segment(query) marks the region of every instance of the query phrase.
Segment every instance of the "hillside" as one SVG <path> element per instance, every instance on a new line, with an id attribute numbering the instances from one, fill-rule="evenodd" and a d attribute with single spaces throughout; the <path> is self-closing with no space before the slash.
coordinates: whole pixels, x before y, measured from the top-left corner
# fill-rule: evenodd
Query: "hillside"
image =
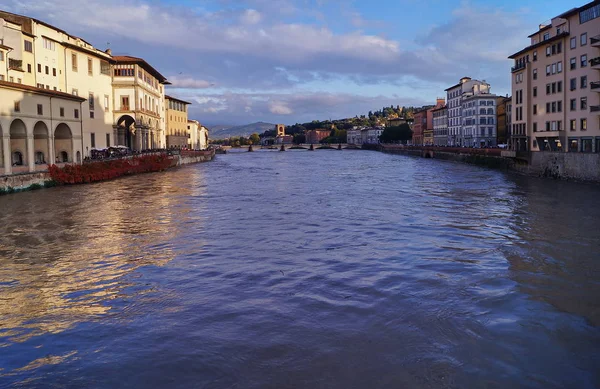
<path id="1" fill-rule="evenodd" d="M 210 129 L 210 137 L 213 139 L 223 139 L 231 137 L 245 136 L 246 137 L 254 133 L 262 134 L 262 133 L 275 127 L 275 124 L 260 122 L 254 123 L 240 126 L 229 127 L 221 126 L 215 126 Z"/>

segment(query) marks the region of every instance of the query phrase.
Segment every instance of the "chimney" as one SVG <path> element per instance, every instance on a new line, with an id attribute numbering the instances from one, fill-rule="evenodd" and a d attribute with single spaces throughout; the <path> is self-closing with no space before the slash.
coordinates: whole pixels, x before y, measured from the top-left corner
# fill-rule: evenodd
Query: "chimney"
<path id="1" fill-rule="evenodd" d="M 436 100 L 436 104 L 437 106 L 441 106 L 445 104 L 445 98 L 441 97 L 438 97 Z"/>
<path id="2" fill-rule="evenodd" d="M 112 50 L 110 49 L 106 49 L 105 52 L 106 54 L 111 55 L 112 55 Z"/>

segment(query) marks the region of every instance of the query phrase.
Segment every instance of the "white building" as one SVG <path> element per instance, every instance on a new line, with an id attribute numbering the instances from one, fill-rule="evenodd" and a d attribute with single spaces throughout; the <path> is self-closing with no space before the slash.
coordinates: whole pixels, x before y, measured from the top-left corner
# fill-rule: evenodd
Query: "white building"
<path id="1" fill-rule="evenodd" d="M 189 148 L 197 150 L 205 150 L 208 146 L 208 129 L 195 120 L 188 120 L 188 126 Z"/>
<path id="2" fill-rule="evenodd" d="M 434 140 L 434 146 L 448 146 L 448 110 L 445 104 L 441 106 L 433 109 L 433 118 Z"/>
<path id="3" fill-rule="evenodd" d="M 354 127 L 353 129 L 347 131 L 347 143 L 350 144 L 357 145 L 361 145 L 362 143 L 362 131 L 358 127 Z"/>
<path id="4" fill-rule="evenodd" d="M 462 102 L 462 145 L 468 147 L 491 147 L 497 145 L 496 101 L 497 96 L 490 94 L 464 94 Z"/>
<path id="5" fill-rule="evenodd" d="M 467 93 L 472 94 L 489 93 L 491 86 L 484 81 L 474 80 L 468 77 L 465 77 L 460 80 L 458 84 L 446 89 L 447 95 L 448 129 L 448 145 L 453 146 L 464 146 L 464 138 L 462 128 L 463 117 L 462 112 L 462 103 L 463 95 Z"/>
<path id="6" fill-rule="evenodd" d="M 361 136 L 362 144 L 379 144 L 379 138 L 385 129 L 382 127 L 376 127 L 374 128 L 366 128 L 361 130 Z"/>

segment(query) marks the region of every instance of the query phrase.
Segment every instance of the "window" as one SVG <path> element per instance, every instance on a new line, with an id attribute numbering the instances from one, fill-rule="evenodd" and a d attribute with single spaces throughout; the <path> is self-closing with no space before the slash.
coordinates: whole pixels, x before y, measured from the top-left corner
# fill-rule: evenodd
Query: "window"
<path id="1" fill-rule="evenodd" d="M 551 105 L 548 101 L 546 104 L 546 113 L 550 113 L 551 111 Z"/>
<path id="2" fill-rule="evenodd" d="M 580 88 L 585 89 L 583 88 L 587 88 L 587 76 L 581 76 L 580 81 Z"/>
<path id="3" fill-rule="evenodd" d="M 546 68 L 546 76 L 549 76 L 551 73 L 551 65 L 547 65 Z"/>
<path id="4" fill-rule="evenodd" d="M 28 73 L 32 73 L 32 66 L 31 64 L 27 64 L 27 71 Z"/>
<path id="5" fill-rule="evenodd" d="M 587 33 L 583 33 L 582 35 L 581 33 L 580 40 L 580 46 L 583 46 L 587 44 Z"/>
<path id="6" fill-rule="evenodd" d="M 570 59 L 570 70 L 572 70 L 576 69 L 576 58 L 574 57 Z"/>
<path id="7" fill-rule="evenodd" d="M 576 111 L 576 99 L 571 99 L 570 102 L 570 111 Z"/>
<path id="8" fill-rule="evenodd" d="M 109 97 L 110 96 L 106 95 L 104 97 L 104 106 L 105 112 L 108 112 L 109 110 Z"/>
<path id="9" fill-rule="evenodd" d="M 556 121 L 552 121 L 551 124 L 551 131 L 557 131 L 557 123 Z"/>
<path id="10" fill-rule="evenodd" d="M 554 82 L 551 84 L 552 94 L 555 94 L 556 92 L 556 83 Z"/>
<path id="11" fill-rule="evenodd" d="M 37 104 L 37 114 L 39 115 L 43 115 L 43 105 L 41 104 Z"/>
<path id="12" fill-rule="evenodd" d="M 537 87 L 533 87 L 533 97 L 537 97 Z"/>
<path id="13" fill-rule="evenodd" d="M 545 124 L 546 130 L 546 131 L 550 131 L 550 125 L 551 123 L 547 121 Z"/>
<path id="14" fill-rule="evenodd" d="M 88 101 L 89 103 L 89 108 L 90 110 L 94 110 L 95 106 L 94 95 L 93 93 L 89 93 Z"/>
<path id="15" fill-rule="evenodd" d="M 53 68 L 53 76 L 56 76 L 57 75 L 56 68 Z"/>
<path id="16" fill-rule="evenodd" d="M 42 67 L 40 63 L 39 65 L 38 63 L 37 68 L 38 73 L 41 73 L 42 71 Z"/>
<path id="17" fill-rule="evenodd" d="M 14 104 L 14 112 L 20 112 L 20 101 L 15 101 Z"/>
<path id="18" fill-rule="evenodd" d="M 557 131 L 562 131 L 562 121 L 560 120 L 558 121 L 557 122 Z"/>
<path id="19" fill-rule="evenodd" d="M 537 80 L 537 69 L 533 69 L 533 79 L 536 80 Z"/>
<path id="20" fill-rule="evenodd" d="M 546 85 L 546 95 L 552 94 L 551 93 L 551 84 L 549 83 L 547 84 Z"/>
<path id="21" fill-rule="evenodd" d="M 579 13 L 580 24 L 582 24 L 589 21 L 599 17 L 600 15 L 600 4 L 594 6 L 584 10 Z"/>
<path id="22" fill-rule="evenodd" d="M 93 119 L 95 118 L 95 114 L 94 111 L 90 111 L 90 118 Z"/>
<path id="23" fill-rule="evenodd" d="M 580 109 L 582 110 L 586 110 L 587 108 L 587 97 L 581 97 L 580 102 Z"/>
<path id="24" fill-rule="evenodd" d="M 533 125 L 533 132 L 537 132 L 537 122 L 534 122 Z"/>
<path id="25" fill-rule="evenodd" d="M 91 147 L 94 148 L 96 147 L 95 137 L 95 133 L 92 133 L 90 134 L 91 138 Z"/>
<path id="26" fill-rule="evenodd" d="M 557 84 L 557 92 L 560 93 L 562 92 L 562 81 L 558 81 Z"/>
<path id="27" fill-rule="evenodd" d="M 110 134 L 106 134 L 106 147 L 110 147 Z"/>
<path id="28" fill-rule="evenodd" d="M 557 104 L 557 112 L 562 112 L 562 100 L 560 101 L 558 101 Z"/>
<path id="29" fill-rule="evenodd" d="M 557 111 L 557 106 L 556 102 L 552 102 L 551 105 L 551 112 L 553 113 L 557 112 L 556 109 Z"/>
<path id="30" fill-rule="evenodd" d="M 121 110 L 128 110 L 130 109 L 129 104 L 129 96 L 121 96 Z"/>
<path id="31" fill-rule="evenodd" d="M 557 64 L 555 63 L 553 64 L 552 65 L 552 74 L 556 74 L 557 72 Z"/>
<path id="32" fill-rule="evenodd" d="M 77 118 L 75 119 L 79 118 L 79 109 L 74 109 L 74 118 Z"/>
<path id="33" fill-rule="evenodd" d="M 49 75 L 49 67 L 47 66 L 45 66 L 45 74 Z"/>
<path id="34" fill-rule="evenodd" d="M 582 118 L 581 120 L 580 118 L 580 127 L 581 131 L 586 131 L 587 129 L 587 120 L 586 118 Z"/>
<path id="35" fill-rule="evenodd" d="M 20 84 L 22 83 L 22 79 L 21 78 L 17 78 L 17 83 Z"/>
<path id="36" fill-rule="evenodd" d="M 546 55 L 547 57 L 551 55 L 551 48 L 552 47 L 548 46 L 546 48 Z"/>
<path id="37" fill-rule="evenodd" d="M 110 75 L 110 66 L 108 62 L 106 61 L 101 61 L 100 66 L 101 64 L 101 68 L 100 73 L 104 75 Z"/>
<path id="38" fill-rule="evenodd" d="M 72 53 L 71 57 L 72 65 L 72 70 L 75 72 L 79 71 L 78 70 L 78 66 L 77 55 L 76 53 Z"/>
<path id="39" fill-rule="evenodd" d="M 43 40 L 43 47 L 46 49 L 53 51 L 55 50 L 55 42 L 49 39 L 44 37 Z"/>
<path id="40" fill-rule="evenodd" d="M 570 131 L 575 131 L 576 129 L 576 120 L 570 120 Z"/>
<path id="41" fill-rule="evenodd" d="M 44 85 L 39 83 L 37 84 L 37 88 L 44 89 Z"/>
<path id="42" fill-rule="evenodd" d="M 24 40 L 24 50 L 31 53 L 33 52 L 32 45 L 32 41 L 26 40 Z"/>
<path id="43" fill-rule="evenodd" d="M 537 115 L 537 104 L 534 104 L 533 107 L 533 114 L 536 115 Z"/>
<path id="44" fill-rule="evenodd" d="M 576 90 L 576 78 L 572 78 L 571 80 L 570 78 L 570 89 L 571 91 Z"/>
<path id="45" fill-rule="evenodd" d="M 587 55 L 582 55 L 581 57 L 581 61 L 579 62 L 581 62 L 580 66 L 582 67 L 586 67 L 587 65 Z"/>
<path id="46" fill-rule="evenodd" d="M 60 107 L 59 111 L 60 115 L 60 117 L 64 117 L 65 113 L 64 107 Z"/>
<path id="47" fill-rule="evenodd" d="M 561 73 L 562 71 L 562 61 L 561 61 L 557 63 L 557 73 Z"/>
<path id="48" fill-rule="evenodd" d="M 91 76 L 93 75 L 93 60 L 90 58 L 88 58 L 88 75 Z"/>
<path id="49" fill-rule="evenodd" d="M 12 76 L 9 77 L 9 82 L 14 83 L 14 77 Z"/>
<path id="50" fill-rule="evenodd" d="M 533 53 L 533 60 L 534 62 L 537 61 L 537 51 L 536 49 Z"/>
<path id="51" fill-rule="evenodd" d="M 550 34 L 549 33 L 545 33 L 543 36 L 543 39 L 544 41 L 549 39 L 550 38 Z"/>

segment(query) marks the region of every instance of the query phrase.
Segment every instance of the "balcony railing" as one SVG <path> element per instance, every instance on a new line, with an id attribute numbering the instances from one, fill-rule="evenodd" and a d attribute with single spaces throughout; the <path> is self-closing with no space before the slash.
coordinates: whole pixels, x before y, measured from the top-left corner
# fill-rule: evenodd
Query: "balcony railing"
<path id="1" fill-rule="evenodd" d="M 597 58 L 594 58 L 590 60 L 590 64 L 592 67 L 597 66 L 599 66 L 600 64 L 600 57 L 595 57 Z"/>
<path id="2" fill-rule="evenodd" d="M 590 44 L 595 47 L 600 47 L 600 35 L 596 35 L 598 36 L 592 37 L 590 39 Z"/>
<path id="3" fill-rule="evenodd" d="M 594 106 L 590 106 L 590 112 L 595 112 L 600 113 L 600 105 L 596 105 Z"/>
<path id="4" fill-rule="evenodd" d="M 17 70 L 21 71 L 23 70 L 22 65 L 23 60 L 20 60 L 9 58 L 9 69 L 13 70 Z"/>
<path id="5" fill-rule="evenodd" d="M 590 82 L 590 89 L 593 90 L 600 92 L 600 81 Z"/>
<path id="6" fill-rule="evenodd" d="M 511 68 L 511 72 L 515 72 L 520 70 L 525 69 L 528 62 L 522 62 L 524 63 L 520 63 L 515 66 Z"/>

